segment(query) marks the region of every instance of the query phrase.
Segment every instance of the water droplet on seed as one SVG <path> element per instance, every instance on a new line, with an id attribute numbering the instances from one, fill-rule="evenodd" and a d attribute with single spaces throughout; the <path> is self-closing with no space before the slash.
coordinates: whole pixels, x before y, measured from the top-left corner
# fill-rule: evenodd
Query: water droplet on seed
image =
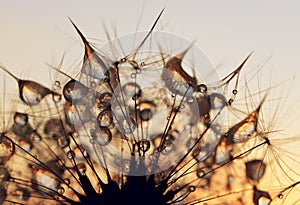
<path id="1" fill-rule="evenodd" d="M 27 113 L 22 113 L 16 112 L 14 115 L 14 123 L 19 126 L 23 126 L 27 124 L 28 122 L 28 117 Z"/>
<path id="2" fill-rule="evenodd" d="M 212 110 L 213 109 L 223 109 L 221 108 L 225 107 L 226 103 L 226 99 L 225 98 L 222 94 L 217 93 L 213 93 L 209 95 L 210 102 Z"/>
<path id="3" fill-rule="evenodd" d="M 123 88 L 124 94 L 129 97 L 136 97 L 134 96 L 138 97 L 141 96 L 141 89 L 139 85 L 135 83 L 131 82 L 128 83 L 123 86 Z"/>
<path id="4" fill-rule="evenodd" d="M 199 84 L 197 87 L 198 92 L 204 93 L 203 94 L 207 92 L 207 86 L 204 84 Z"/>
<path id="5" fill-rule="evenodd" d="M 108 92 L 105 92 L 99 95 L 96 95 L 96 99 L 98 102 L 98 107 L 107 107 L 111 105 L 111 102 L 112 94 Z"/>
<path id="6" fill-rule="evenodd" d="M 86 96 L 89 90 L 88 88 L 81 83 L 73 79 L 72 79 L 64 86 L 63 91 L 64 98 L 70 103 L 72 104 L 76 104 L 78 102 L 84 97 Z"/>
<path id="7" fill-rule="evenodd" d="M 76 156 L 74 151 L 73 150 L 69 150 L 67 153 L 67 157 L 70 159 L 76 158 L 74 157 Z"/>
<path id="8" fill-rule="evenodd" d="M 65 193 L 65 189 L 63 187 L 59 187 L 57 190 L 58 194 L 63 195 Z"/>
<path id="9" fill-rule="evenodd" d="M 147 152 L 150 148 L 150 142 L 147 140 L 142 140 L 138 142 L 139 151 L 140 150 L 143 152 Z"/>
<path id="10" fill-rule="evenodd" d="M 13 144 L 12 140 L 8 138 L 3 134 L 1 134 L 0 139 L 0 162 L 6 161 L 6 160 L 10 159 L 10 158 L 14 153 L 15 149 L 15 145 Z"/>
<path id="11" fill-rule="evenodd" d="M 108 145 L 111 142 L 112 138 L 112 134 L 110 130 L 108 129 L 110 128 L 104 127 L 98 127 L 94 130 L 90 130 L 92 131 L 90 132 L 92 137 L 99 145 L 104 146 Z"/>
<path id="12" fill-rule="evenodd" d="M 134 79 L 136 78 L 136 73 L 131 73 L 130 76 L 133 80 Z"/>
<path id="13" fill-rule="evenodd" d="M 46 95 L 56 93 L 34 81 L 23 80 L 19 80 L 18 82 L 19 86 L 19 93 L 20 99 L 24 102 L 29 105 L 36 105 L 40 103 L 40 102 Z"/>
<path id="14" fill-rule="evenodd" d="M 132 117 L 124 117 L 122 118 L 121 116 L 121 119 L 118 119 L 118 123 L 120 130 L 123 134 L 129 134 L 133 133 L 136 127 L 136 123 Z"/>
<path id="15" fill-rule="evenodd" d="M 113 116 L 111 111 L 107 109 L 106 109 L 102 111 L 101 111 L 98 116 L 97 119 L 98 122 L 100 126 L 108 127 L 112 124 L 113 120 Z"/>

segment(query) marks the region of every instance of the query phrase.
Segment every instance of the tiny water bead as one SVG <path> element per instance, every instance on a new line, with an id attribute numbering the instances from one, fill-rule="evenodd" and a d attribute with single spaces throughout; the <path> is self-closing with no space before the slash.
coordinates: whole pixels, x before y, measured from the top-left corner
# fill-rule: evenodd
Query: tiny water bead
<path id="1" fill-rule="evenodd" d="M 22 113 L 16 112 L 14 115 L 14 122 L 16 125 L 23 126 L 27 124 L 28 120 L 28 115 L 26 113 Z"/>
<path id="2" fill-rule="evenodd" d="M 104 146 L 108 145 L 111 141 L 112 139 L 112 135 L 111 131 L 106 127 L 102 126 L 95 129 L 96 130 L 91 130 L 90 132 L 91 136 L 99 145 Z"/>
<path id="3" fill-rule="evenodd" d="M 128 96 L 129 97 L 133 97 L 137 96 L 137 97 L 141 96 L 141 89 L 139 85 L 135 83 L 131 83 L 133 82 L 125 84 L 123 88 L 124 92 L 124 94 Z"/>
<path id="4" fill-rule="evenodd" d="M 151 146 L 149 141 L 147 140 L 142 140 L 138 142 L 139 151 L 140 149 L 142 152 L 146 152 L 150 149 L 150 145 Z"/>
<path id="5" fill-rule="evenodd" d="M 107 107 L 111 105 L 111 101 L 112 95 L 110 92 L 106 92 L 99 94 L 99 92 L 96 96 L 96 101 L 98 104 L 99 109 L 101 107 Z"/>
<path id="6" fill-rule="evenodd" d="M 13 191 L 13 195 L 19 200 L 24 201 L 28 201 L 30 198 L 30 192 L 26 189 L 20 187 L 18 188 L 17 189 Z"/>
<path id="7" fill-rule="evenodd" d="M 98 116 L 97 119 L 99 123 L 99 125 L 104 127 L 108 127 L 112 124 L 113 120 L 113 116 L 111 111 L 108 109 L 104 109 L 106 110 L 101 111 Z"/>
<path id="8" fill-rule="evenodd" d="M 63 93 L 64 97 L 68 102 L 72 104 L 76 104 L 78 102 L 85 96 L 86 96 L 89 90 L 86 86 L 79 82 L 73 79 L 71 79 L 63 88 Z"/>
<path id="9" fill-rule="evenodd" d="M 149 109 L 144 109 L 140 111 L 140 118 L 144 121 L 148 121 L 152 118 L 153 114 L 153 112 Z"/>
<path id="10" fill-rule="evenodd" d="M 67 157 L 70 159 L 76 158 L 75 157 L 76 155 L 74 151 L 73 150 L 69 150 L 67 153 Z"/>
<path id="11" fill-rule="evenodd" d="M 14 145 L 12 140 L 7 137 L 2 133 L 0 135 L 0 160 L 1 164 L 4 163 L 11 158 L 15 151 L 15 145 Z"/>
<path id="12" fill-rule="evenodd" d="M 119 119 L 118 118 L 118 123 L 119 131 L 123 133 L 124 134 L 130 134 L 134 132 L 136 128 L 136 124 L 135 120 L 131 117 L 127 118 L 128 117 L 123 117 Z"/>
<path id="13" fill-rule="evenodd" d="M 246 174 L 248 178 L 255 181 L 259 181 L 263 176 L 265 173 L 266 165 L 263 161 L 259 160 L 251 160 L 253 161 L 246 162 Z"/>
<path id="14" fill-rule="evenodd" d="M 207 92 L 207 86 L 204 84 L 200 84 L 197 86 L 197 90 L 202 93 L 203 93 L 203 94 Z"/>

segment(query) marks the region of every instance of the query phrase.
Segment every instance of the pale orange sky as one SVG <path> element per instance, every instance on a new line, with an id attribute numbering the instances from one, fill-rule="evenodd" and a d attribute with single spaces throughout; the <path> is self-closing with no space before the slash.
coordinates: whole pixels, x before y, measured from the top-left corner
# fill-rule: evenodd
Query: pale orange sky
<path id="1" fill-rule="evenodd" d="M 180 1 L 163 1 L 159 0 L 149 1 L 130 0 L 122 1 L 115 0 L 111 1 L 96 0 L 82 1 L 62 1 L 54 0 L 44 3 L 32 0 L 22 1 L 13 0 L 0 2 L 0 22 L 1 28 L 0 37 L 0 63 L 6 66 L 18 76 L 25 76 L 37 79 L 41 82 L 46 82 L 49 70 L 45 63 L 59 64 L 58 63 L 64 51 L 70 62 L 78 60 L 82 54 L 82 44 L 67 18 L 71 17 L 85 35 L 94 42 L 101 43 L 106 41 L 103 26 L 103 21 L 111 33 L 116 27 L 118 34 L 130 33 L 139 30 L 146 30 L 150 28 L 156 17 L 164 6 L 166 9 L 157 28 L 178 34 L 193 41 L 207 54 L 213 64 L 219 67 L 220 76 L 224 76 L 236 66 L 252 51 L 255 51 L 247 65 L 249 69 L 261 63 L 270 56 L 273 56 L 267 65 L 277 77 L 273 79 L 274 83 L 284 80 L 291 80 L 294 74 L 296 77 L 287 107 L 290 109 L 287 124 L 292 132 L 297 133 L 296 129 L 300 121 L 294 122 L 300 112 L 296 112 L 300 98 L 300 93 L 297 89 L 300 85 L 299 74 L 300 32 L 299 26 L 300 16 L 300 3 L 296 1 L 276 1 L 269 0 L 261 1 L 257 0 L 251 1 L 230 0 L 226 1 L 198 1 L 194 0 Z M 270 76 L 263 76 L 266 82 L 270 80 Z"/>

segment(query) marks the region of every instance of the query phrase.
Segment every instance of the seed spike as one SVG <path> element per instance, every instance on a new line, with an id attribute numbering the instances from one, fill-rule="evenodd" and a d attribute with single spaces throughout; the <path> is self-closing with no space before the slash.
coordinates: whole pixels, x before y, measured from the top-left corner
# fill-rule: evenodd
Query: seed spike
<path id="1" fill-rule="evenodd" d="M 73 80 L 75 80 L 75 79 L 66 73 L 62 71 L 54 66 L 47 63 L 46 64 L 52 69 L 53 69 L 63 75 Z"/>
<path id="2" fill-rule="evenodd" d="M 82 33 L 71 19 L 69 18 L 70 21 L 79 35 L 84 44 L 85 48 L 85 52 L 83 60 L 83 64 L 82 67 L 81 72 L 86 74 L 86 75 L 97 79 L 102 80 L 106 78 L 109 78 L 109 74 L 108 69 L 105 63 L 102 59 L 95 51 L 90 45 L 90 44 L 86 39 Z"/>
<path id="3" fill-rule="evenodd" d="M 241 66 L 239 66 L 232 72 L 220 81 L 223 82 L 221 86 L 227 84 L 237 75 L 239 75 L 240 72 L 244 65 L 248 60 L 253 53 L 255 51 L 252 51 L 240 65 Z M 227 81 L 225 80 L 228 79 Z M 238 78 L 237 81 L 238 83 Z"/>
<path id="4" fill-rule="evenodd" d="M 192 42 L 184 51 L 176 55 L 176 57 L 182 60 L 188 51 L 191 49 L 195 42 Z"/>
<path id="5" fill-rule="evenodd" d="M 84 44 L 85 48 L 85 50 L 84 61 L 85 61 L 95 52 L 93 48 L 91 47 L 89 43 L 86 39 L 82 33 L 79 29 L 71 19 L 69 16 L 69 19 L 72 24 L 79 35 Z"/>
<path id="6" fill-rule="evenodd" d="M 137 52 L 143 45 L 148 38 L 150 36 L 158 22 L 162 15 L 165 9 L 164 7 L 161 12 L 159 14 L 154 23 L 150 29 L 146 36 L 139 45 L 136 49 L 134 49 L 132 53 L 133 53 L 133 58 L 134 60 L 136 55 L 137 53 Z M 125 57 L 126 58 L 127 58 L 132 54 L 130 54 Z"/>
<path id="7" fill-rule="evenodd" d="M 267 93 L 266 93 L 258 106 L 255 111 L 258 113 L 260 110 L 267 97 Z"/>
<path id="8" fill-rule="evenodd" d="M 0 68 L 8 74 L 13 78 L 19 83 L 20 79 L 18 78 L 12 73 L 4 67 L 5 66 L 0 65 Z"/>

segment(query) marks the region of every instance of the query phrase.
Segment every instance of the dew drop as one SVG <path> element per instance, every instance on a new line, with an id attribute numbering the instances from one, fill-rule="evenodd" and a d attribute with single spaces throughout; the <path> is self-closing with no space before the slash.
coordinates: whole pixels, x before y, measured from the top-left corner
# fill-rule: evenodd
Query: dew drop
<path id="1" fill-rule="evenodd" d="M 74 151 L 73 150 L 69 150 L 67 153 L 67 157 L 70 159 L 76 158 L 75 157 L 76 155 Z"/>
<path id="2" fill-rule="evenodd" d="M 96 82 L 94 81 L 93 80 L 90 84 L 91 87 L 94 88 L 96 87 Z"/>
<path id="3" fill-rule="evenodd" d="M 14 123 L 19 126 L 23 126 L 27 124 L 28 122 L 28 117 L 27 113 L 22 113 L 16 112 L 14 115 Z"/>
<path id="4" fill-rule="evenodd" d="M 101 111 L 98 116 L 97 119 L 98 122 L 100 126 L 108 127 L 112 124 L 113 120 L 113 116 L 111 111 L 107 109 L 106 109 L 102 111 Z"/>
<path id="5" fill-rule="evenodd" d="M 64 98 L 70 103 L 72 104 L 76 104 L 78 102 L 84 97 L 86 96 L 89 90 L 88 88 L 81 83 L 73 79 L 72 79 L 64 86 L 63 91 Z"/>
<path id="6" fill-rule="evenodd" d="M 266 164 L 264 163 L 260 160 L 253 160 L 245 163 L 246 167 L 246 172 L 247 178 L 255 181 L 259 181 L 263 176 L 265 172 Z"/>
<path id="7" fill-rule="evenodd" d="M 53 93 L 52 96 L 54 102 L 56 103 L 60 102 L 62 98 L 60 94 L 56 93 Z"/>
<path id="8" fill-rule="evenodd" d="M 207 92 L 207 86 L 204 84 L 199 84 L 197 87 L 198 92 L 204 93 L 203 94 Z"/>
<path id="9" fill-rule="evenodd" d="M 194 192 L 196 189 L 196 187 L 194 186 L 189 186 L 189 190 L 190 192 Z"/>
<path id="10" fill-rule="evenodd" d="M 14 154 L 15 148 L 15 147 L 11 139 L 7 138 L 4 134 L 1 134 L 0 139 L 0 162 L 6 161 L 6 160 L 10 159 L 10 157 Z"/>
<path id="11" fill-rule="evenodd" d="M 28 201 L 30 197 L 30 193 L 27 189 L 21 188 L 17 188 L 13 193 L 13 194 L 18 200 L 27 201 Z"/>
<path id="12" fill-rule="evenodd" d="M 259 190 L 255 187 L 254 190 L 253 201 L 255 205 L 268 205 L 270 204 L 272 200 L 270 194 L 267 192 Z"/>
<path id="13" fill-rule="evenodd" d="M 123 163 L 123 168 L 125 172 L 129 172 L 130 170 L 130 166 L 131 168 L 130 164 L 131 166 L 130 161 L 126 160 L 124 160 Z"/>
<path id="14" fill-rule="evenodd" d="M 120 131 L 124 134 L 129 134 L 133 133 L 136 127 L 136 123 L 132 117 L 126 118 L 127 117 L 122 117 L 122 118 L 118 120 L 118 124 L 120 129 L 119 131 Z"/>
<path id="15" fill-rule="evenodd" d="M 282 195 L 281 193 L 276 196 L 280 199 L 284 198 L 283 197 L 283 193 Z"/>
<path id="16" fill-rule="evenodd" d="M 232 89 L 232 92 L 235 96 L 238 92 L 235 88 L 233 91 Z"/>
<path id="17" fill-rule="evenodd" d="M 163 153 L 161 154 L 167 155 L 171 153 L 175 148 L 173 141 L 179 136 L 179 132 L 177 130 L 173 130 L 166 136 L 165 136 L 164 140 L 162 143 L 163 138 L 163 134 L 160 134 L 153 139 L 153 143 L 156 148 L 160 151 Z"/>
<path id="18" fill-rule="evenodd" d="M 99 109 L 101 107 L 107 107 L 111 105 L 111 102 L 112 94 L 108 92 L 104 92 L 104 93 L 96 95 L 96 98 Z"/>
<path id="19" fill-rule="evenodd" d="M 75 152 L 77 157 L 83 157 L 81 158 L 85 157 L 88 157 L 88 154 L 86 150 L 83 146 L 79 145 L 79 147 L 77 147 L 74 149 L 74 153 Z"/>
<path id="20" fill-rule="evenodd" d="M 58 187 L 57 192 L 59 195 L 63 195 L 65 193 L 65 189 L 62 187 Z"/>
<path id="21" fill-rule="evenodd" d="M 84 175 L 86 172 L 86 165 L 83 163 L 78 163 L 77 166 L 78 171 L 82 174 Z"/>
<path id="22" fill-rule="evenodd" d="M 41 137 L 36 131 L 33 131 L 30 136 L 30 137 L 32 141 L 37 143 L 40 142 L 42 138 Z"/>
<path id="23" fill-rule="evenodd" d="M 147 140 L 142 140 L 138 142 L 139 151 L 140 150 L 143 152 L 147 152 L 150 148 L 150 142 Z"/>
<path id="24" fill-rule="evenodd" d="M 197 177 L 199 178 L 203 178 L 205 175 L 205 171 L 202 169 L 198 169 L 196 172 Z"/>
<path id="25" fill-rule="evenodd" d="M 141 95 L 141 89 L 139 85 L 135 83 L 131 82 L 128 83 L 123 86 L 123 88 L 124 94 L 129 97 L 140 97 Z"/>
<path id="26" fill-rule="evenodd" d="M 32 149 L 32 145 L 28 140 L 22 139 L 20 140 L 19 141 L 19 146 L 23 148 L 22 149 L 28 152 Z"/>
<path id="27" fill-rule="evenodd" d="M 136 73 L 131 73 L 130 76 L 133 80 L 134 79 L 136 78 Z"/>
<path id="28" fill-rule="evenodd" d="M 226 103 L 226 99 L 225 98 L 222 94 L 216 93 L 211 93 L 209 97 L 212 110 L 213 109 L 223 109 L 221 108 L 225 107 Z"/>
<path id="29" fill-rule="evenodd" d="M 153 112 L 149 109 L 144 109 L 140 111 L 140 118 L 144 121 L 149 121 L 153 116 Z"/>
<path id="30" fill-rule="evenodd" d="M 55 81 L 54 85 L 58 87 L 60 87 L 60 81 Z"/>
<path id="31" fill-rule="evenodd" d="M 40 103 L 40 102 L 45 96 L 54 92 L 47 88 L 33 81 L 21 80 L 20 79 L 18 83 L 19 85 L 19 93 L 20 99 L 24 102 L 29 105 L 36 105 Z"/>
<path id="32" fill-rule="evenodd" d="M 92 131 L 90 132 L 92 137 L 99 145 L 104 146 L 108 145 L 111 142 L 112 138 L 112 134 L 110 130 L 108 129 L 110 128 L 104 127 L 99 127 L 94 130 L 90 130 Z"/>
<path id="33" fill-rule="evenodd" d="M 141 74 L 142 70 L 143 69 L 137 68 L 136 71 L 137 74 Z"/>
<path id="34" fill-rule="evenodd" d="M 234 101 L 234 99 L 232 98 L 230 98 L 227 103 L 229 107 L 230 106 L 231 106 Z"/>
<path id="35" fill-rule="evenodd" d="M 226 134 L 227 138 L 227 144 L 234 143 L 241 143 L 246 141 L 252 137 L 255 136 L 257 128 L 258 116 L 258 110 L 256 110 L 251 113 L 243 120 L 232 127 L 228 130 Z"/>

